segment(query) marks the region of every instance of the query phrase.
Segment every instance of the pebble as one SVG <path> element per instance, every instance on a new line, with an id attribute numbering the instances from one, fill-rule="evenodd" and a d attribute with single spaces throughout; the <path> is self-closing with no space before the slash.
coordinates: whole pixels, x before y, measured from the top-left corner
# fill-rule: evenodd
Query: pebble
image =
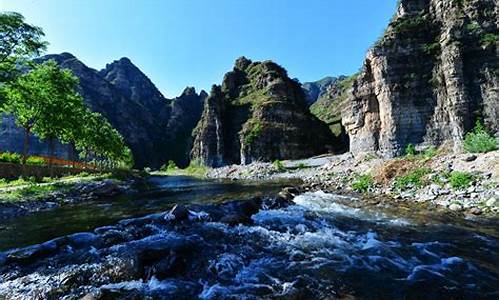
<path id="1" fill-rule="evenodd" d="M 469 213 L 474 215 L 478 215 L 482 214 L 482 210 L 476 207 L 474 207 L 470 209 L 469 212 Z"/>
<path id="2" fill-rule="evenodd" d="M 463 161 L 467 162 L 471 162 L 477 159 L 477 156 L 475 155 L 468 155 L 470 156 L 465 156 L 467 157 L 463 158 Z"/>
<path id="3" fill-rule="evenodd" d="M 496 198 L 491 198 L 487 200 L 485 204 L 487 205 L 485 206 L 492 207 L 498 206 L 498 202 Z"/>
<path id="4" fill-rule="evenodd" d="M 453 203 L 449 205 L 448 208 L 453 211 L 458 211 L 462 209 L 462 206 L 461 205 L 456 203 Z"/>

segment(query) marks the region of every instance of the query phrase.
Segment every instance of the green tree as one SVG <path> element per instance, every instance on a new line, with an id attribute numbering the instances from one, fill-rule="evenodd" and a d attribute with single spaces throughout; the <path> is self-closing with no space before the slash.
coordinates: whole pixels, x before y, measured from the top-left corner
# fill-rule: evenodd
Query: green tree
<path id="1" fill-rule="evenodd" d="M 41 28 L 33 25 L 27 24 L 21 14 L 14 12 L 0 12 L 0 82 L 6 83 L 13 80 L 19 75 L 21 71 L 19 67 L 28 63 L 35 57 L 40 55 L 46 48 L 47 42 L 43 41 L 44 34 Z"/>
<path id="2" fill-rule="evenodd" d="M 54 153 L 54 143 L 56 138 L 65 141 L 75 137 L 71 133 L 81 117 L 81 113 L 84 109 L 83 98 L 75 91 L 79 80 L 68 70 L 64 70 L 58 67 L 56 63 L 51 60 L 41 65 L 37 65 L 30 71 L 18 77 L 15 81 L 8 84 L 5 89 L 6 95 L 5 109 L 15 117 L 17 124 L 25 129 L 25 134 L 23 152 L 23 163 L 25 162 L 29 151 L 29 135 L 32 133 L 43 139 L 48 139 L 50 146 L 50 156 L 52 157 Z M 50 158 L 49 165 L 53 162 Z"/>

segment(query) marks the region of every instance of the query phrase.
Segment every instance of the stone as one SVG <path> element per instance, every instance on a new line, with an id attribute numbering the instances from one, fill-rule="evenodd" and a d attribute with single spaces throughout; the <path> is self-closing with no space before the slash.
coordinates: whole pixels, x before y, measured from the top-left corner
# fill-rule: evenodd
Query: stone
<path id="1" fill-rule="evenodd" d="M 482 210 L 476 207 L 472 207 L 468 212 L 473 215 L 481 215 L 483 213 Z"/>
<path id="2" fill-rule="evenodd" d="M 485 202 L 486 206 L 491 207 L 498 207 L 498 199 L 493 197 L 489 199 Z"/>
<path id="3" fill-rule="evenodd" d="M 453 203 L 449 205 L 448 208 L 453 211 L 458 211 L 462 210 L 462 205 L 461 205 L 457 203 Z"/>
<path id="4" fill-rule="evenodd" d="M 464 156 L 463 161 L 467 162 L 471 162 L 477 159 L 477 156 L 475 155 L 469 155 L 465 157 Z"/>

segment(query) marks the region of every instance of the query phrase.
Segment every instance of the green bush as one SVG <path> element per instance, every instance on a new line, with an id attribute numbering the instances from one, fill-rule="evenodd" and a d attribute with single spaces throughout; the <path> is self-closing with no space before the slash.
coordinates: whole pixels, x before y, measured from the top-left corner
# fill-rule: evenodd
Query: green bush
<path id="1" fill-rule="evenodd" d="M 404 189 L 409 185 L 411 185 L 415 187 L 421 187 L 423 184 L 423 177 L 431 172 L 432 171 L 428 168 L 418 168 L 404 176 L 398 177 L 396 178 L 395 183 L 396 188 L 400 189 Z"/>
<path id="2" fill-rule="evenodd" d="M 160 171 L 168 171 L 177 170 L 178 168 L 174 161 L 173 160 L 169 160 L 166 165 L 162 165 L 160 168 Z"/>
<path id="3" fill-rule="evenodd" d="M 26 159 L 26 164 L 31 165 L 43 165 L 45 164 L 45 160 L 44 159 L 40 157 L 31 156 Z"/>
<path id="4" fill-rule="evenodd" d="M 362 175 L 358 175 L 354 182 L 353 182 L 351 186 L 355 191 L 364 193 L 366 192 L 373 186 L 374 182 L 373 177 L 369 174 L 366 174 Z"/>
<path id="5" fill-rule="evenodd" d="M 484 35 L 481 38 L 481 45 L 484 47 L 488 47 L 493 46 L 498 44 L 498 34 L 489 33 Z"/>
<path id="6" fill-rule="evenodd" d="M 410 144 L 407 145 L 405 149 L 405 155 L 409 156 L 413 156 L 417 154 L 417 151 L 414 145 L 410 143 Z"/>
<path id="7" fill-rule="evenodd" d="M 427 23 L 426 19 L 421 15 L 417 15 L 419 16 L 409 16 L 403 17 L 397 20 L 394 25 L 394 29 L 395 33 L 399 35 L 404 34 L 411 34 L 422 29 L 422 27 L 426 25 Z"/>
<path id="8" fill-rule="evenodd" d="M 477 121 L 475 127 L 472 132 L 467 133 L 463 143 L 463 147 L 466 152 L 475 153 L 483 153 L 499 149 L 498 148 L 498 140 L 494 137 L 488 132 L 480 121 Z"/>
<path id="9" fill-rule="evenodd" d="M 281 172 L 285 171 L 286 168 L 285 167 L 282 161 L 278 160 L 275 160 L 273 163 L 273 165 L 276 170 L 276 171 Z"/>
<path id="10" fill-rule="evenodd" d="M 453 171 L 449 176 L 449 181 L 452 188 L 457 189 L 462 189 L 468 187 L 473 180 L 474 180 L 474 176 L 470 173 L 466 172 Z"/>
<path id="11" fill-rule="evenodd" d="M 21 155 L 16 153 L 4 152 L 2 153 L 0 153 L 0 162 L 15 163 L 21 163 Z"/>

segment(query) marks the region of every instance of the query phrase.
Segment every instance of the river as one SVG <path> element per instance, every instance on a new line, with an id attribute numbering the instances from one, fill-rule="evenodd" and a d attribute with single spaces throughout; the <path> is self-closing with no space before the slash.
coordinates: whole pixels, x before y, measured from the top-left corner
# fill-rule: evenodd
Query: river
<path id="1" fill-rule="evenodd" d="M 0 299 L 79 299 L 86 295 L 90 299 L 247 299 L 498 299 L 498 219 L 477 218 L 472 219 L 421 210 L 412 206 L 382 207 L 365 204 L 357 198 L 325 193 L 321 191 L 305 193 L 294 198 L 292 203 L 279 202 L 274 196 L 287 182 L 234 182 L 196 179 L 185 177 L 152 177 L 150 183 L 157 187 L 138 196 L 123 197 L 105 202 L 89 202 L 36 213 L 1 224 L 0 241 Z M 189 210 L 185 218 L 181 220 L 166 212 L 176 204 L 184 204 Z"/>

